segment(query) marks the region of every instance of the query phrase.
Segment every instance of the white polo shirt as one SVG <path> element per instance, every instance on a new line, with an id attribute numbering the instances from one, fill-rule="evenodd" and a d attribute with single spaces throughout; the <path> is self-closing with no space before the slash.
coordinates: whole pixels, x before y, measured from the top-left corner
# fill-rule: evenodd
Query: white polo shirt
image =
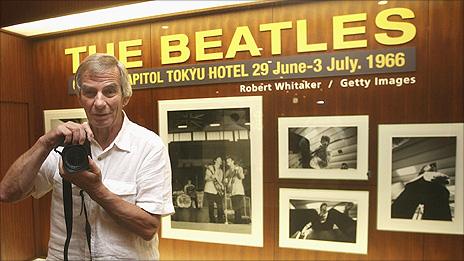
<path id="1" fill-rule="evenodd" d="M 97 143 L 91 143 L 92 157 L 101 170 L 103 184 L 111 191 L 127 201 L 136 205 L 150 213 L 164 216 L 174 213 L 174 208 L 172 203 L 171 170 L 170 161 L 167 149 L 157 134 L 134 123 L 124 114 L 124 119 L 122 128 L 112 144 L 103 151 Z M 151 241 L 146 241 L 127 229 L 119 225 L 107 214 L 105 210 L 84 193 L 91 229 L 91 254 L 93 260 L 110 260 L 114 259 L 141 260 L 159 260 L 157 233 Z M 62 179 L 59 173 L 58 165 L 61 155 L 52 151 L 41 167 L 37 176 L 32 194 L 35 198 L 39 198 L 52 189 L 51 226 L 48 254 L 47 260 L 62 260 L 64 244 L 66 237 L 66 230 L 63 206 L 62 187 Z M 69 260 L 75 260 L 90 259 L 85 232 L 85 216 L 81 210 L 82 202 L 79 194 L 80 188 L 72 184 L 73 200 L 73 231 L 68 252 Z"/>

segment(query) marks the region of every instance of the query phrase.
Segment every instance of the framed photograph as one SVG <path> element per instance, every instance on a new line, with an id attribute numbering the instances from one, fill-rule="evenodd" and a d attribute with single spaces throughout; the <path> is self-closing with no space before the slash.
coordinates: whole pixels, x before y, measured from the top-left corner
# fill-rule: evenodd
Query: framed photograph
<path id="1" fill-rule="evenodd" d="M 167 238 L 215 243 L 263 247 L 263 205 L 262 98 L 255 96 L 235 97 L 171 100 L 159 101 L 159 127 L 160 135 L 169 149 L 172 171 L 173 200 L 175 207 L 175 215 L 162 218 L 162 237 Z"/>
<path id="2" fill-rule="evenodd" d="M 279 168 L 279 178 L 302 179 L 337 179 L 360 180 L 368 180 L 368 115 L 360 115 L 358 116 L 295 117 L 282 117 L 278 119 Z"/>
<path id="3" fill-rule="evenodd" d="M 73 121 L 77 123 L 82 123 L 87 121 L 87 118 L 85 112 L 83 108 L 77 108 L 75 109 L 66 109 L 48 110 L 44 110 L 44 126 L 45 132 L 47 132 L 52 129 L 59 125 L 68 121 Z"/>
<path id="4" fill-rule="evenodd" d="M 463 143 L 464 123 L 445 123 L 443 124 L 399 124 L 379 125 L 378 166 L 378 202 L 377 225 L 379 230 L 407 231 L 414 232 L 451 234 L 463 234 L 464 223 L 463 218 Z"/>
<path id="5" fill-rule="evenodd" d="M 281 188 L 279 198 L 279 247 L 326 251 L 367 254 L 368 234 L 368 191 L 330 190 L 308 189 L 299 189 Z"/>

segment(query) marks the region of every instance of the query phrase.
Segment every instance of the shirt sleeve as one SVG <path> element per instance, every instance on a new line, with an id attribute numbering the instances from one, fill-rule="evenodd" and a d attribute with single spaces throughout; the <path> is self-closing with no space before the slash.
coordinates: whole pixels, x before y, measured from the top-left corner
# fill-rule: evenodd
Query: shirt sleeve
<path id="1" fill-rule="evenodd" d="M 174 207 L 172 201 L 171 170 L 169 155 L 166 147 L 165 147 L 160 140 L 154 147 L 150 149 L 143 161 L 140 170 L 137 174 L 137 186 L 136 205 L 150 213 L 166 216 L 174 213 Z"/>
<path id="2" fill-rule="evenodd" d="M 59 154 L 55 152 L 51 152 L 41 166 L 34 181 L 34 185 L 31 194 L 34 198 L 39 198 L 43 196 L 50 191 L 53 187 L 53 178 L 58 169 L 59 159 Z"/>

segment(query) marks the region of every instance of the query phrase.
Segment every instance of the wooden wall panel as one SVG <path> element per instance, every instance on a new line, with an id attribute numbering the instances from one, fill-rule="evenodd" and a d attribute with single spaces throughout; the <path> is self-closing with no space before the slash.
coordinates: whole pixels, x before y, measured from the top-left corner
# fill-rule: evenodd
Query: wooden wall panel
<path id="1" fill-rule="evenodd" d="M 64 48 L 59 48 L 57 42 L 61 40 L 52 39 L 47 41 L 39 41 L 34 44 L 35 57 L 37 64 L 37 68 L 41 68 L 41 70 L 38 74 L 38 88 L 43 91 L 38 93 L 41 109 L 77 108 L 79 105 L 78 101 L 74 95 L 68 95 L 67 84 L 68 79 L 72 76 L 71 58 L 65 57 Z M 43 126 L 40 135 L 43 135 Z M 81 45 L 81 43 L 77 43 L 76 47 Z"/>
<path id="2" fill-rule="evenodd" d="M 31 198 L 18 203 L 10 204 L 0 203 L 0 246 L 1 260 L 20 260 L 31 259 L 35 257 L 35 243 L 34 228 L 33 203 Z M 0 158 L 1 165 L 0 170 L 0 179 L 2 179 L 9 166 L 13 163 L 16 158 L 29 148 L 29 132 L 28 105 L 24 103 L 16 103 L 0 102 L 0 127 L 0 135 L 1 139 L 0 148 L 1 153 Z"/>
<path id="3" fill-rule="evenodd" d="M 54 86 L 60 86 L 64 89 L 63 85 L 57 81 L 58 75 L 56 72 L 56 62 L 52 59 L 55 55 L 54 50 L 57 50 L 53 41 L 45 43 L 41 42 L 35 42 L 33 45 L 33 54 L 34 68 L 38 68 L 35 79 L 34 86 L 38 91 L 34 92 L 33 99 L 36 105 L 34 112 L 36 119 L 33 126 L 35 137 L 34 141 L 44 133 L 43 114 L 43 104 L 46 102 L 45 97 L 50 97 L 47 99 L 52 99 L 51 97 L 58 103 L 64 99 L 66 94 L 64 91 L 51 96 L 53 85 Z"/>
<path id="4" fill-rule="evenodd" d="M 3 71 L 2 73 L 1 66 L 2 62 L 0 57 L 0 92 L 1 94 L 2 84 L 1 82 L 2 76 Z M 3 168 L 3 164 L 4 164 L 1 159 L 1 153 L 0 156 L 0 175 L 3 175 L 1 169 Z M 0 33 L 0 51 L 2 48 L 2 42 L 3 34 Z M 2 230 L 1 225 L 0 228 L 0 239 L 1 241 Z M 0 218 L 2 214 L 2 209 L 0 206 Z M 0 258 L 2 254 L 1 248 L 0 246 Z M 2 114 L 0 114 L 0 119 L 1 121 Z M 1 142 L 0 144 L 0 153 L 1 151 Z M 1 223 L 1 219 L 0 221 Z"/>
<path id="5" fill-rule="evenodd" d="M 13 160 L 27 149 L 30 145 L 30 140 L 34 139 L 34 129 L 35 119 L 34 115 L 35 103 L 33 98 L 35 70 L 33 70 L 32 45 L 30 41 L 4 33 L 0 31 L 0 68 L 0 101 L 2 105 L 0 116 L 1 126 L 0 177 L 2 177 Z M 29 199 L 16 204 L 0 204 L 0 230 L 1 251 L 0 255 L 2 260 L 8 260 L 29 259 L 36 256 L 36 244 L 38 236 L 37 225 L 34 218 L 33 209 L 37 204 L 36 200 Z"/>
<path id="6" fill-rule="evenodd" d="M 2 49 L 0 59 L 1 72 L 2 81 L 0 91 L 0 99 L 3 101 L 24 101 L 29 100 L 32 96 L 31 92 L 32 76 L 33 72 L 32 67 L 32 55 L 30 43 L 23 39 L 4 33 L 0 32 L 1 36 L 1 41 L 0 45 Z"/>
<path id="7" fill-rule="evenodd" d="M 464 3 L 461 1 L 453 1 L 452 4 L 448 1 L 430 1 L 429 23 L 430 29 L 430 45 L 428 51 L 429 58 L 428 79 L 431 91 L 427 97 L 428 109 L 428 117 L 437 122 L 450 122 L 463 121 L 464 110 L 462 106 L 464 98 L 464 77 L 462 73 L 464 52 L 463 44 L 464 38 L 463 27 L 461 26 L 464 22 L 464 13 L 463 15 Z M 443 108 L 444 103 L 451 105 Z M 447 19 L 443 19 L 443 14 L 446 14 Z"/>
<path id="8" fill-rule="evenodd" d="M 464 24 L 464 3 L 461 1 L 456 1 L 451 4 L 447 1 L 430 1 L 429 21 L 430 31 L 430 45 L 428 51 L 429 58 L 428 77 L 430 91 L 427 101 L 428 111 L 427 115 L 432 122 L 463 122 L 464 116 L 464 77 L 462 73 L 463 69 L 464 47 L 463 49 L 464 35 L 464 30 L 462 24 Z M 464 260 L 464 236 L 440 235 L 424 234 L 424 258 L 432 260 Z M 446 13 L 447 19 L 442 19 Z"/>
<path id="9" fill-rule="evenodd" d="M 34 201 L 34 219 L 36 238 L 35 246 L 36 248 L 36 257 L 46 257 L 48 252 L 48 243 L 50 235 L 50 219 L 51 197 L 51 191 L 41 198 Z"/>
<path id="10" fill-rule="evenodd" d="M 43 110 L 44 96 L 53 97 L 59 102 L 65 95 L 51 95 L 50 86 L 62 86 L 57 83 L 56 79 L 58 74 L 55 73 L 56 66 L 56 62 L 49 57 L 56 57 L 52 52 L 56 49 L 54 42 L 52 42 L 45 44 L 41 42 L 33 42 L 33 54 L 34 68 L 38 68 L 38 69 L 35 75 L 34 88 L 40 91 L 35 91 L 33 96 L 34 108 L 32 112 L 34 119 L 31 128 L 33 131 L 33 137 L 30 141 L 35 142 L 40 136 L 44 134 L 44 123 Z M 51 194 L 50 192 L 41 198 L 35 201 L 34 208 L 35 228 L 37 237 L 36 244 L 37 256 L 44 257 L 47 255 L 50 226 L 49 224 L 50 220 Z M 43 71 L 41 70 L 49 72 L 48 74 L 39 73 Z"/>

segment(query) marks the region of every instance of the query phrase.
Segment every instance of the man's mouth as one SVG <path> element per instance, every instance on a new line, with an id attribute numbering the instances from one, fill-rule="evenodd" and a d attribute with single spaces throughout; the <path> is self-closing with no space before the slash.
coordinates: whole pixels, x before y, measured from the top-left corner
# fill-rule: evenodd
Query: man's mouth
<path id="1" fill-rule="evenodd" d="M 94 116 L 99 117 L 104 117 L 109 115 L 109 113 L 104 113 L 106 114 L 94 114 Z"/>

